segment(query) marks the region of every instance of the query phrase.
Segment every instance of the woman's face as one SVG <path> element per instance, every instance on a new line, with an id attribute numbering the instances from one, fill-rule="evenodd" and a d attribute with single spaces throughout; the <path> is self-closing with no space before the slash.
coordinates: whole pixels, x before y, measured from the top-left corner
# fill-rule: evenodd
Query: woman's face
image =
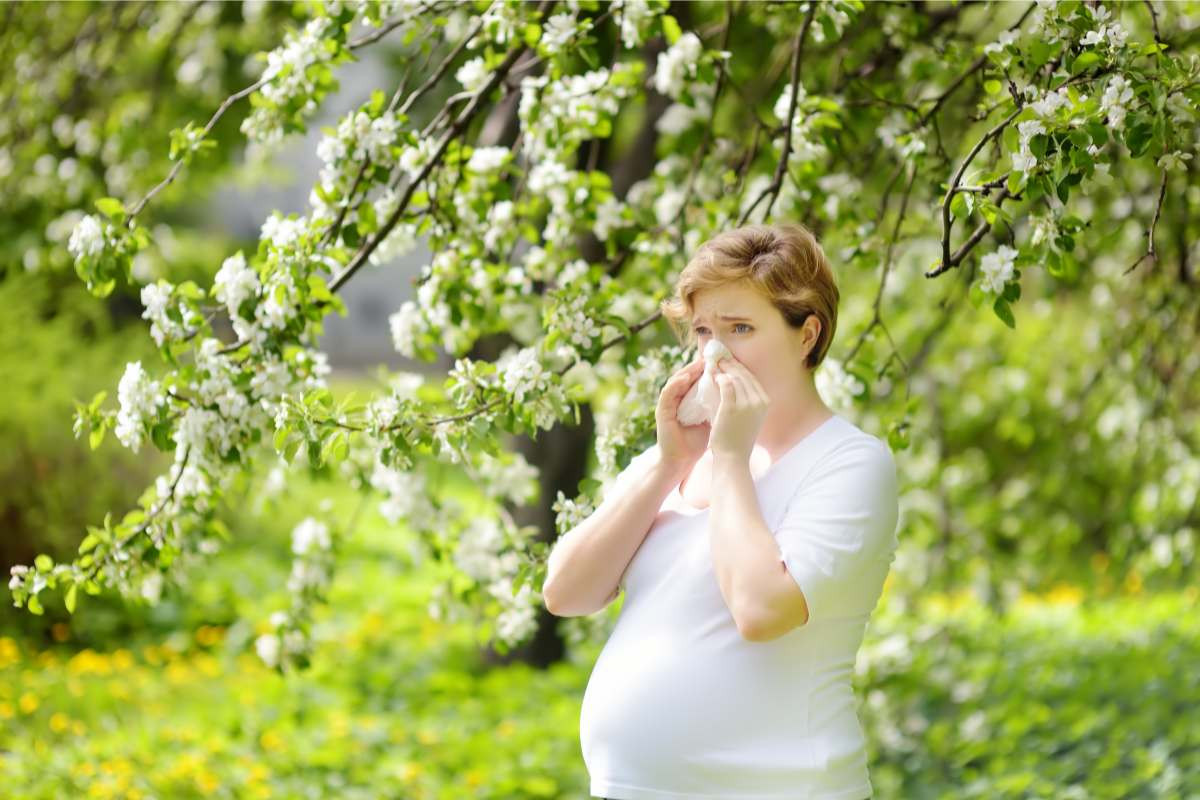
<path id="1" fill-rule="evenodd" d="M 803 367 L 803 359 L 816 340 L 820 322 L 815 316 L 810 316 L 799 330 L 789 326 L 782 313 L 754 288 L 743 282 L 697 291 L 693 296 L 692 327 L 700 353 L 711 339 L 716 338 L 726 346 L 737 360 L 750 370 L 772 399 L 794 392 Z"/>

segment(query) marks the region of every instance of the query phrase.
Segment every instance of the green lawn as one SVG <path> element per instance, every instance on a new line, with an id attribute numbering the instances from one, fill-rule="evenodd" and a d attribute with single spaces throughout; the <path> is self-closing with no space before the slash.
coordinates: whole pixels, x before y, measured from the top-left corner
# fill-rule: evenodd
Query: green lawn
<path id="1" fill-rule="evenodd" d="M 285 603 L 289 528 L 328 492 L 327 486 L 296 482 L 293 501 L 235 527 L 236 540 L 181 591 L 169 592 L 157 609 L 124 608 L 110 598 L 86 598 L 74 618 L 55 624 L 45 643 L 14 635 L 0 638 L 0 778 L 5 798 L 192 798 L 586 798 L 586 775 L 578 745 L 579 703 L 600 642 L 576 649 L 572 661 L 543 673 L 519 666 L 486 672 L 478 664 L 471 630 L 431 620 L 425 610 L 434 577 L 429 564 L 412 565 L 408 538 L 370 510 L 363 514 L 317 626 L 318 652 L 309 674 L 282 678 L 259 664 L 252 642 L 270 613 Z M 925 597 L 906 605 L 888 594 L 867 635 L 856 678 L 871 744 L 871 773 L 878 798 L 1200 798 L 1200 626 L 1196 588 L 1150 596 L 1129 591 L 1098 600 L 1068 587 L 1022 604 L 1000 619 L 962 595 Z M 341 489 L 333 495 L 339 513 L 349 513 L 357 500 Z M 47 605 L 49 620 L 62 605 Z"/>

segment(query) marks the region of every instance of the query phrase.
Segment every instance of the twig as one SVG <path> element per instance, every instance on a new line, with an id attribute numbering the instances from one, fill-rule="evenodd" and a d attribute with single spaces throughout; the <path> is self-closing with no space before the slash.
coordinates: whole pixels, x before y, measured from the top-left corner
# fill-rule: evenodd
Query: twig
<path id="1" fill-rule="evenodd" d="M 1149 230 L 1147 231 L 1148 243 L 1148 251 L 1121 274 L 1125 275 L 1131 272 L 1147 258 L 1157 262 L 1157 256 L 1154 237 L 1156 228 L 1161 212 L 1165 195 L 1167 180 L 1167 171 L 1165 168 L 1162 173 L 1156 207 Z"/>

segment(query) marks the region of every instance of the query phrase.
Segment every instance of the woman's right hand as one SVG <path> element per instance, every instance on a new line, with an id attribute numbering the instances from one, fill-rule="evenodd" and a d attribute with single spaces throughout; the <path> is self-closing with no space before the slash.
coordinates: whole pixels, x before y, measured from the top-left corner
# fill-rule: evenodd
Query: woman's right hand
<path id="1" fill-rule="evenodd" d="M 707 447 L 711 426 L 710 422 L 686 427 L 677 418 L 678 408 L 683 398 L 703 373 L 704 359 L 698 356 L 696 360 L 677 371 L 669 378 L 660 394 L 656 409 L 657 440 L 662 462 L 671 469 L 686 472 L 703 454 Z"/>

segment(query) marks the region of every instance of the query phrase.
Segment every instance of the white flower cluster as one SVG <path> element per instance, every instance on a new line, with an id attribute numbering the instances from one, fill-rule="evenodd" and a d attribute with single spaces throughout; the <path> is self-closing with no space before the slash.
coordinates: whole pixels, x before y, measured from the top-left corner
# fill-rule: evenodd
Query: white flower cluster
<path id="1" fill-rule="evenodd" d="M 551 327 L 561 331 L 565 336 L 567 342 L 574 352 L 570 357 L 573 360 L 579 358 L 578 353 L 586 350 L 594 345 L 601 335 L 601 329 L 593 317 L 593 313 L 587 307 L 588 297 L 582 294 L 576 294 L 569 298 L 558 302 L 553 307 Z"/>
<path id="2" fill-rule="evenodd" d="M 292 99 L 306 94 L 310 96 L 302 107 L 302 113 L 309 114 L 316 110 L 316 103 L 311 94 L 318 88 L 307 72 L 312 65 L 331 60 L 333 55 L 324 45 L 331 21 L 329 17 L 322 16 L 311 19 L 301 31 L 289 31 L 282 46 L 267 54 L 267 66 L 261 78 L 269 80 L 259 91 L 269 104 L 257 106 L 242 122 L 240 130 L 252 141 L 268 145 L 274 144 L 282 139 L 285 114 L 281 109 L 286 108 Z"/>
<path id="3" fill-rule="evenodd" d="M 1180 151 L 1167 153 L 1160 157 L 1156 163 L 1161 168 L 1167 171 L 1174 170 L 1187 171 L 1187 166 L 1185 162 L 1193 157 L 1192 153 L 1187 153 Z"/>
<path id="4" fill-rule="evenodd" d="M 570 13 L 559 13 L 551 16 L 544 24 L 540 44 L 547 53 L 552 56 L 562 52 L 568 43 L 580 32 L 587 32 L 592 26 L 591 20 L 585 19 L 581 30 L 577 31 L 577 25 L 574 15 Z"/>
<path id="5" fill-rule="evenodd" d="M 474 94 L 479 92 L 488 82 L 490 74 L 483 57 L 476 57 L 464 63 L 455 73 L 455 77 L 467 92 Z"/>
<path id="6" fill-rule="evenodd" d="M 1011 155 L 1013 170 L 1020 172 L 1028 172 L 1037 165 L 1037 157 L 1031 152 L 1030 142 L 1033 137 L 1047 132 L 1045 127 L 1040 120 L 1027 120 L 1018 124 L 1019 140 L 1019 151 Z"/>
<path id="7" fill-rule="evenodd" d="M 169 282 L 162 279 L 143 287 L 140 293 L 140 298 L 145 308 L 141 317 L 151 322 L 151 336 L 160 348 L 167 339 L 181 339 L 189 333 L 189 326 L 199 326 L 203 319 L 181 300 L 175 305 L 184 322 L 176 322 L 167 314 L 172 302 L 173 288 Z"/>
<path id="8" fill-rule="evenodd" d="M 862 182 L 848 173 L 839 172 L 824 175 L 817 180 L 818 187 L 827 194 L 822 208 L 829 220 L 836 220 L 843 200 L 852 205 L 857 198 L 861 196 Z"/>
<path id="9" fill-rule="evenodd" d="M 157 381 L 151 380 L 139 361 L 128 363 L 118 386 L 119 408 L 114 432 L 120 442 L 134 453 L 139 451 L 147 420 L 157 415 L 157 410 L 164 400 Z"/>
<path id="10" fill-rule="evenodd" d="M 250 403 L 245 394 L 236 387 L 235 382 L 239 370 L 229 356 L 218 353 L 223 344 L 219 340 L 210 337 L 203 340 L 196 352 L 196 361 L 197 371 L 204 376 L 198 383 L 193 382 L 192 387 L 196 393 L 196 399 L 205 406 L 217 406 L 220 415 L 231 424 L 245 424 L 253 421 L 245 418 L 250 409 Z"/>
<path id="11" fill-rule="evenodd" d="M 601 68 L 576 75 L 565 75 L 560 79 L 552 81 L 548 75 L 522 77 L 518 112 L 523 134 L 523 151 L 531 162 L 562 161 L 582 143 L 595 137 L 594 128 L 603 121 L 612 119 L 619 109 L 621 101 L 629 97 L 636 90 L 632 76 L 633 67 L 625 62 L 616 62 L 611 69 Z"/>
<path id="12" fill-rule="evenodd" d="M 538 352 L 535 347 L 525 347 L 520 349 L 510 348 L 497 360 L 497 370 L 502 377 L 502 381 L 505 391 L 512 395 L 517 403 L 522 403 L 536 395 L 549 389 L 553 379 L 551 374 L 546 370 L 539 357 Z"/>
<path id="13" fill-rule="evenodd" d="M 614 4 L 613 13 L 619 16 L 621 36 L 623 45 L 626 49 L 633 49 L 639 47 L 642 43 L 648 22 L 661 12 L 660 8 L 651 8 L 647 0 L 617 0 Z"/>
<path id="14" fill-rule="evenodd" d="M 853 403 L 855 398 L 863 393 L 866 388 L 860 379 L 853 374 L 846 371 L 842 362 L 827 356 L 820 364 L 814 375 L 814 382 L 819 394 L 825 402 L 834 408 L 849 408 Z"/>
<path id="15" fill-rule="evenodd" d="M 426 324 L 420 309 L 416 302 L 412 300 L 406 300 L 401 304 L 400 308 L 389 316 L 388 320 L 394 348 L 401 354 L 410 359 L 416 357 L 416 352 L 413 342 L 426 328 Z"/>
<path id="16" fill-rule="evenodd" d="M 68 246 L 68 250 L 76 260 L 86 257 L 97 255 L 103 252 L 107 244 L 107 236 L 104 223 L 97 217 L 93 215 L 85 215 L 79 220 L 71 234 Z"/>
<path id="17" fill-rule="evenodd" d="M 877 134 L 883 144 L 894 151 L 903 159 L 908 159 L 927 150 L 925 141 L 918 136 L 916 131 L 906 133 L 902 128 L 905 118 L 897 112 L 893 112 L 877 129 Z"/>
<path id="18" fill-rule="evenodd" d="M 257 272 L 249 267 L 242 252 L 238 252 L 224 260 L 214 279 L 213 295 L 217 301 L 225 304 L 231 319 L 240 317 L 239 309 L 245 300 L 257 296 L 260 286 L 259 278 Z"/>
<path id="19" fill-rule="evenodd" d="M 1011 57 L 1005 53 L 1005 49 L 1017 40 L 1019 33 L 1015 30 L 1006 30 L 1000 33 L 996 41 L 988 44 L 984 46 L 983 50 L 985 54 L 998 53 L 1004 54 L 1002 63 L 1006 66 Z"/>
<path id="20" fill-rule="evenodd" d="M 1109 125 L 1118 128 L 1122 126 L 1128 110 L 1126 104 L 1133 98 L 1134 93 L 1127 80 L 1121 73 L 1112 76 L 1104 91 L 1101 101 L 1102 110 L 1106 113 Z"/>
<path id="21" fill-rule="evenodd" d="M 1088 46 L 1100 44 L 1112 49 L 1119 49 L 1123 47 L 1128 37 L 1128 33 L 1119 22 L 1110 21 L 1111 13 L 1105 6 L 1097 4 L 1091 11 L 1093 19 L 1100 27 L 1088 32 L 1080 41 L 1081 45 Z"/>
<path id="22" fill-rule="evenodd" d="M 1028 104 L 1040 117 L 1052 119 L 1060 108 L 1072 106 L 1068 91 L 1065 87 L 1060 87 L 1057 91 L 1045 93 L 1037 100 Z"/>
<path id="23" fill-rule="evenodd" d="M 567 498 L 563 492 L 558 490 L 552 509 L 556 514 L 555 523 L 559 535 L 563 535 L 575 527 L 592 514 L 595 508 L 589 497 L 582 495 L 573 499 Z"/>
<path id="24" fill-rule="evenodd" d="M 379 507 L 381 513 L 388 522 L 395 524 L 403 520 L 421 524 L 430 529 L 435 529 L 438 525 L 438 513 L 428 498 L 428 491 L 424 474 L 416 472 L 404 472 L 377 462 L 369 479 L 371 486 L 383 494 L 384 498 Z"/>
<path id="25" fill-rule="evenodd" d="M 331 546 L 329 527 L 324 523 L 312 517 L 306 517 L 292 531 L 292 552 L 296 555 L 306 555 L 315 550 L 329 550 Z"/>
<path id="26" fill-rule="evenodd" d="M 488 495 L 499 500 L 508 501 L 518 505 L 530 502 L 535 498 L 539 490 L 539 470 L 527 461 L 520 452 L 513 451 L 507 461 L 487 453 L 480 454 L 478 464 L 479 476 Z"/>
<path id="27" fill-rule="evenodd" d="M 654 87 L 658 93 L 678 101 L 687 87 L 688 78 L 696 78 L 698 63 L 704 51 L 702 40 L 694 33 L 689 31 L 682 34 L 675 43 L 665 51 L 659 54 L 654 79 Z"/>
<path id="28" fill-rule="evenodd" d="M 1003 293 L 1006 284 L 1014 277 L 1014 261 L 1019 251 L 1006 245 L 1001 245 L 998 250 L 987 254 L 981 258 L 980 265 L 983 275 L 981 282 L 981 287 L 984 291 L 999 295 Z"/>
<path id="29" fill-rule="evenodd" d="M 505 532 L 495 520 L 486 518 L 474 518 L 460 535 L 453 556 L 455 566 L 486 589 L 489 595 L 501 604 L 502 610 L 496 621 L 497 637 L 511 645 L 523 640 L 536 628 L 536 599 L 528 581 L 513 595 L 513 577 L 520 565 L 521 557 L 514 549 Z"/>
<path id="30" fill-rule="evenodd" d="M 518 3 L 500 2 L 491 4 L 480 20 L 481 24 L 480 32 L 467 43 L 467 49 L 475 49 L 489 43 L 493 43 L 505 49 L 509 42 L 514 40 L 523 23 L 520 12 L 522 4 Z"/>
<path id="31" fill-rule="evenodd" d="M 595 222 L 593 226 L 593 231 L 596 237 L 602 242 L 607 241 L 614 230 L 627 226 L 630 221 L 626 218 L 624 213 L 625 205 L 614 197 L 610 196 L 595 207 Z"/>
<path id="32" fill-rule="evenodd" d="M 415 146 L 405 146 L 398 161 L 402 170 L 406 173 L 410 180 L 415 181 L 437 151 L 438 143 L 434 138 L 419 138 Z"/>

